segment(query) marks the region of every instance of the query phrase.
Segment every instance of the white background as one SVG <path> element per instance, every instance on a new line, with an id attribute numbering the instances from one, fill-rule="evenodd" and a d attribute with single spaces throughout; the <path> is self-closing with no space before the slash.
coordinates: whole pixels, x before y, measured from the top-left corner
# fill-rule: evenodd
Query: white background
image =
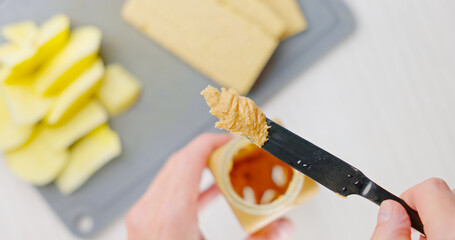
<path id="1" fill-rule="evenodd" d="M 455 186 L 455 1 L 444 0 L 430 1 L 383 0 L 379 1 L 347 0 L 348 4 L 354 13 L 358 26 L 354 34 L 277 93 L 262 106 L 269 117 L 281 119 L 288 128 L 359 168 L 368 176 L 393 193 L 399 194 L 411 186 L 431 177 L 439 177 L 445 179 L 451 187 Z M 374 229 L 378 206 L 358 197 L 341 198 L 325 189 L 321 189 L 317 196 L 293 209 L 288 215 L 296 225 L 295 239 L 309 240 L 314 239 L 328 240 L 335 239 L 368 239 Z M 75 239 L 64 227 L 35 189 L 16 179 L 9 171 L 4 161 L 0 161 L 0 239 Z M 223 199 L 219 197 L 201 215 L 201 227 L 207 239 L 240 239 L 244 234 Z M 93 239 L 126 239 L 126 231 L 122 216 Z M 208 173 L 204 185 L 211 181 Z"/>

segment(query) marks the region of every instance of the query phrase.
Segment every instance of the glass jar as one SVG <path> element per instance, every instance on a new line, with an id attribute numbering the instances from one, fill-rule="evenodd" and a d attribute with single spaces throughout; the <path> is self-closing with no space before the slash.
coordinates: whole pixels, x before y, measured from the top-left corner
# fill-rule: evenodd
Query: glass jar
<path id="1" fill-rule="evenodd" d="M 313 195 L 317 192 L 317 184 L 312 180 L 294 169 L 292 169 L 293 173 L 285 192 L 269 203 L 263 204 L 257 204 L 247 201 L 243 198 L 235 191 L 230 178 L 230 173 L 234 165 L 234 160 L 237 153 L 241 150 L 252 144 L 249 140 L 243 137 L 237 137 L 215 151 L 211 156 L 209 162 L 209 167 L 213 174 L 217 185 L 233 209 L 243 228 L 250 233 L 254 232 L 281 216 L 291 207 L 303 201 Z"/>

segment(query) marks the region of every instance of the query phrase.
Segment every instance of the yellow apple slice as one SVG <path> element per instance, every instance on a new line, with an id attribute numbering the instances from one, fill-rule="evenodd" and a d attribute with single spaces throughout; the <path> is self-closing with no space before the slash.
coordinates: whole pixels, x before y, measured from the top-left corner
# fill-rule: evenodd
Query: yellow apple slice
<path id="1" fill-rule="evenodd" d="M 14 76 L 11 70 L 12 69 L 10 69 L 6 67 L 0 65 L 0 83 L 2 84 L 6 84 L 14 81 L 16 82 L 20 80 L 18 79 L 22 79 L 22 77 Z"/>
<path id="2" fill-rule="evenodd" d="M 104 66 L 102 60 L 98 59 L 95 63 L 78 76 L 78 78 L 62 92 L 56 97 L 54 102 L 46 118 L 46 123 L 51 125 L 70 119 L 68 118 L 76 113 L 89 101 L 90 97 L 94 95 L 100 84 L 104 71 Z"/>
<path id="3" fill-rule="evenodd" d="M 38 95 L 35 91 L 33 87 L 33 77 L 27 77 L 27 79 L 22 80 L 18 83 L 13 85 L 6 85 L 1 81 L 7 73 L 5 74 L 5 69 L 0 69 L 0 90 L 2 93 L 12 118 L 16 124 L 21 125 L 32 125 L 40 121 L 44 117 L 45 117 L 50 107 L 51 102 L 51 98 L 45 98 Z"/>
<path id="4" fill-rule="evenodd" d="M 68 121 L 63 124 L 53 125 L 45 125 L 43 131 L 43 132 L 49 140 L 50 144 L 56 149 L 65 149 L 71 146 L 75 142 L 99 126 L 107 122 L 108 118 L 108 113 L 101 104 L 97 100 L 93 100 L 72 118 Z"/>
<path id="5" fill-rule="evenodd" d="M 16 44 L 23 45 L 33 45 L 36 38 L 36 36 L 38 32 L 38 28 L 35 22 L 31 21 L 24 21 L 20 22 L 7 25 L 2 28 L 2 35 L 9 41 Z"/>
<path id="6" fill-rule="evenodd" d="M 81 27 L 73 31 L 68 42 L 62 50 L 44 66 L 42 68 L 38 73 L 35 83 L 35 88 L 40 94 L 48 96 L 57 94 L 67 86 L 82 72 L 91 65 L 96 60 L 101 41 L 101 31 L 95 27 L 88 26 L 86 27 Z"/>
<path id="7" fill-rule="evenodd" d="M 139 81 L 126 70 L 121 66 L 117 64 L 112 64 L 107 66 L 103 81 L 97 95 L 100 100 L 106 108 L 111 116 L 117 115 L 123 112 L 133 105 L 137 99 L 140 93 L 141 85 Z"/>
<path id="8" fill-rule="evenodd" d="M 118 135 L 110 129 L 107 124 L 96 129 L 76 143 L 70 150 L 70 160 L 68 164 L 56 181 L 56 185 L 63 194 L 69 194 L 73 192 L 86 182 L 93 174 L 111 160 L 120 155 L 121 151 L 121 143 Z"/>
<path id="9" fill-rule="evenodd" d="M 61 50 L 68 40 L 69 36 L 69 18 L 62 14 L 59 14 L 44 22 L 38 30 L 34 22 L 27 21 L 18 23 L 7 26 L 3 29 L 3 35 L 12 43 L 5 44 L 0 47 L 0 63 L 11 69 L 11 77 L 6 79 L 5 83 L 10 84 L 18 80 L 23 76 L 28 74 L 54 56 L 57 52 Z"/>
<path id="10" fill-rule="evenodd" d="M 65 166 L 69 158 L 68 150 L 65 149 L 61 150 L 54 150 L 39 129 L 37 130 L 29 141 L 23 146 L 15 150 L 6 153 L 5 156 L 6 161 L 13 173 L 22 179 L 32 184 L 40 186 L 46 185 L 55 179 Z"/>
<path id="11" fill-rule="evenodd" d="M 0 64 L 7 68 L 11 70 L 11 77 L 6 80 L 6 84 L 16 77 L 24 76 L 35 70 L 36 66 L 36 62 L 34 58 L 35 54 L 36 54 L 36 50 L 33 46 L 29 45 L 20 45 L 11 43 L 7 43 L 0 46 Z"/>
<path id="12" fill-rule="evenodd" d="M 2 95 L 0 93 L 0 151 L 7 151 L 12 150 L 21 146 L 29 139 L 33 131 L 33 126 L 29 125 L 22 126 L 15 124 L 10 115 L 5 102 Z"/>
<path id="13" fill-rule="evenodd" d="M 37 55 L 37 60 L 42 62 L 48 60 L 63 48 L 68 41 L 70 32 L 70 20 L 66 15 L 62 14 L 58 14 L 41 24 L 36 39 L 36 47 L 38 48 Z"/>

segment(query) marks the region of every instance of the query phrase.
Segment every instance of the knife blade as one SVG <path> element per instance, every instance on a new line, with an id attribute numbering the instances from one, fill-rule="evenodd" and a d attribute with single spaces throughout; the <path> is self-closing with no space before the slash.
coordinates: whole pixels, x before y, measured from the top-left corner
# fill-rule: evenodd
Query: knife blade
<path id="1" fill-rule="evenodd" d="M 290 131 L 267 118 L 267 122 L 269 129 L 268 139 L 262 147 L 265 150 L 293 168 L 309 177 L 334 192 L 345 197 L 353 194 L 361 196 L 379 205 L 384 201 L 388 199 L 394 200 L 400 203 L 406 210 L 410 218 L 412 227 L 424 235 L 423 225 L 417 212 L 411 208 L 401 199 L 384 189 L 364 175 L 361 171 L 326 151 Z"/>

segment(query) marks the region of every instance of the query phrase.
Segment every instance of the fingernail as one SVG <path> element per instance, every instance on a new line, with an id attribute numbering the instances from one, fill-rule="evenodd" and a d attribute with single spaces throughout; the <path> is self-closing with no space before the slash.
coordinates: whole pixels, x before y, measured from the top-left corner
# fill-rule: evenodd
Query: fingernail
<path id="1" fill-rule="evenodd" d="M 397 203 L 390 200 L 387 200 L 382 203 L 380 207 L 377 220 L 378 224 L 384 222 L 393 220 L 394 221 L 400 221 L 404 219 L 405 219 L 405 213 L 398 208 L 400 206 L 395 206 L 400 203 Z"/>

